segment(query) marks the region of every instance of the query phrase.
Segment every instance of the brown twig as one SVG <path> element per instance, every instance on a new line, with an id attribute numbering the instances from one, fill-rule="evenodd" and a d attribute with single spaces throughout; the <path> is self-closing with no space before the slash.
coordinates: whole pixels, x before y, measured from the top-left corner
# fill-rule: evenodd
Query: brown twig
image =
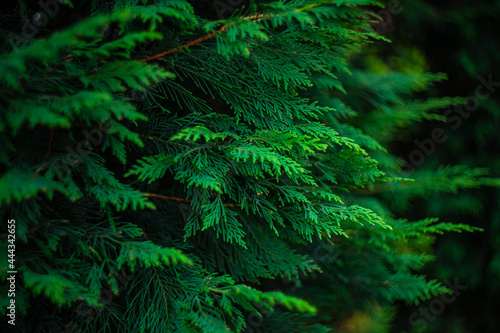
<path id="1" fill-rule="evenodd" d="M 141 192 L 142 194 L 146 194 L 147 196 L 159 198 L 167 200 L 171 200 L 178 201 L 186 202 L 190 203 L 191 201 L 192 200 L 185 199 L 183 198 L 166 196 L 153 193 Z"/>
<path id="2" fill-rule="evenodd" d="M 195 40 L 189 42 L 173 49 L 159 53 L 147 58 L 139 59 L 140 61 L 147 62 L 164 57 L 171 54 L 179 51 L 185 48 L 191 47 L 216 36 L 216 32 L 214 32 L 207 35 L 201 37 Z M 223 26 L 222 28 L 218 30 L 219 33 L 223 33 L 226 32 L 226 26 Z"/>
<path id="3" fill-rule="evenodd" d="M 161 58 L 177 52 L 181 50 L 198 44 L 212 38 L 216 36 L 215 32 L 209 34 L 175 48 L 159 53 L 147 58 L 139 59 L 139 61 L 147 62 Z M 240 18 L 246 20 L 259 20 L 270 17 L 270 15 L 258 14 L 259 15 L 254 15 Z M 223 33 L 227 32 L 228 25 L 225 25 L 216 32 Z"/>
<path id="4" fill-rule="evenodd" d="M 184 198 L 174 197 L 161 195 L 159 194 L 144 192 L 140 192 L 150 197 L 154 197 L 167 200 L 179 201 L 184 202 L 190 203 L 193 201 Z M 227 207 L 239 207 L 242 205 L 240 204 L 231 203 L 227 203 L 223 205 Z"/>

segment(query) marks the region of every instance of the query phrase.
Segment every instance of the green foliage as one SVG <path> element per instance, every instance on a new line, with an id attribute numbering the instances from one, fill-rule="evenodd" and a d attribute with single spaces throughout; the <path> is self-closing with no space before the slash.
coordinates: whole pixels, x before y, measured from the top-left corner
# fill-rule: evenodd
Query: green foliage
<path id="1" fill-rule="evenodd" d="M 442 119 L 432 111 L 456 103 L 454 98 L 413 100 L 409 95 L 444 77 L 440 74 L 407 74 L 354 70 L 350 57 L 378 37 L 370 27 L 372 1 L 281 1 L 249 6 L 230 18 L 214 21 L 195 4 L 181 0 L 119 0 L 109 2 L 84 0 L 79 4 L 89 15 L 74 23 L 59 17 L 51 34 L 16 50 L 2 44 L 0 59 L 0 152 L 1 160 L 0 193 L 1 213 L 17 221 L 16 266 L 19 281 L 15 299 L 21 308 L 17 323 L 24 331 L 208 332 L 246 331 L 277 332 L 326 332 L 337 329 L 354 314 L 374 307 L 387 314 L 396 300 L 414 304 L 449 290 L 438 282 L 415 272 L 433 257 L 418 250 L 420 245 L 430 243 L 433 235 L 448 231 L 474 231 L 465 224 L 439 223 L 436 218 L 411 222 L 392 214 L 380 197 L 368 195 L 380 188 L 395 187 L 406 199 L 423 192 L 409 191 L 409 180 L 401 177 L 400 163 L 383 144 L 400 128 L 425 119 Z M 486 183 L 481 169 L 443 168 L 441 178 L 452 177 L 452 183 L 433 185 L 433 192 L 450 192 Z M 0 273 L 4 279 L 8 270 L 6 265 Z M 7 42 L 9 29 L 2 36 Z"/>
<path id="2" fill-rule="evenodd" d="M 499 329 L 494 314 L 500 305 L 499 234 L 500 221 L 498 212 L 499 192 L 497 188 L 487 188 L 478 186 L 497 187 L 499 159 L 498 151 L 499 103 L 498 86 L 491 87 L 484 99 L 479 92 L 485 90 L 482 79 L 497 82 L 500 76 L 498 70 L 500 44 L 495 34 L 496 19 L 500 11 L 500 2 L 493 1 L 440 2 L 421 0 L 405 3 L 404 10 L 397 18 L 397 27 L 389 37 L 396 42 L 391 53 L 398 55 L 401 65 L 408 67 L 421 62 L 415 59 L 414 54 L 418 52 L 428 68 L 439 68 L 447 71 L 451 80 L 446 84 L 437 86 L 422 96 L 460 95 L 479 100 L 473 112 L 466 112 L 458 125 L 453 119 L 461 108 L 449 108 L 442 113 L 448 118 L 446 123 L 415 126 L 412 131 L 417 138 L 429 137 L 429 127 L 434 126 L 444 129 L 448 140 L 437 145 L 435 153 L 428 157 L 424 164 L 414 170 L 412 177 L 416 179 L 413 189 L 408 189 L 405 194 L 396 198 L 389 193 L 383 194 L 393 204 L 392 210 L 404 211 L 406 217 L 419 216 L 441 216 L 447 220 L 464 222 L 482 228 L 485 232 L 468 235 L 451 234 L 442 236 L 433 249 L 438 259 L 427 266 L 425 272 L 443 280 L 457 280 L 467 287 L 455 301 L 446 307 L 446 311 L 425 327 L 418 325 L 412 328 L 415 332 L 423 329 L 427 332 L 441 332 L 445 330 L 468 333 L 477 332 L 494 332 Z M 409 330 L 408 318 L 416 309 L 412 307 L 401 307 L 397 330 Z M 413 140 L 406 139 L 405 145 L 393 148 L 399 151 L 416 149 Z M 412 192 L 426 192 L 425 201 L 417 195 L 408 195 Z M 455 179 L 469 190 L 463 191 L 455 187 Z M 450 194 L 434 191 L 436 187 L 447 188 Z M 438 165 L 463 165 L 458 167 L 438 168 Z M 482 168 L 471 168 L 472 166 L 487 167 L 489 172 Z M 470 178 L 473 173 L 482 176 Z M 388 63 L 396 64 L 389 59 Z M 463 98 L 460 104 L 465 104 Z"/>

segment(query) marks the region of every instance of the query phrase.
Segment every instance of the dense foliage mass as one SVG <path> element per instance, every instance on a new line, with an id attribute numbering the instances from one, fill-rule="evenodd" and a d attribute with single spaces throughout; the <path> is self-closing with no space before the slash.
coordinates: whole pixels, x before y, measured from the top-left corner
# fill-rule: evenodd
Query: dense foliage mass
<path id="1" fill-rule="evenodd" d="M 365 317 L 371 318 L 372 331 L 387 331 L 394 302 L 416 303 L 450 290 L 440 283 L 415 272 L 434 257 L 420 250 L 442 231 L 473 231 L 468 225 L 446 223 L 430 217 L 411 222 L 392 212 L 380 194 L 399 184 L 400 199 L 495 183 L 484 176 L 484 169 L 444 168 L 423 188 L 400 174 L 403 162 L 386 150 L 396 131 L 424 119 L 445 119 L 434 111 L 459 102 L 456 98 L 413 100 L 410 94 L 445 78 L 442 74 L 377 71 L 354 60 L 369 42 L 382 38 L 372 31 L 374 1 L 365 0 L 250 2 L 239 8 L 182 0 L 49 1 L 11 1 L 1 17 L 0 94 L 0 202 L 3 217 L 16 220 L 16 329 L 28 332 L 311 332 L 348 331 Z M 1 295 L 2 312 L 10 302 L 5 287 Z M 8 265 L 0 272 L 5 280 Z M 0 246 L 7 255 L 7 241 Z"/>

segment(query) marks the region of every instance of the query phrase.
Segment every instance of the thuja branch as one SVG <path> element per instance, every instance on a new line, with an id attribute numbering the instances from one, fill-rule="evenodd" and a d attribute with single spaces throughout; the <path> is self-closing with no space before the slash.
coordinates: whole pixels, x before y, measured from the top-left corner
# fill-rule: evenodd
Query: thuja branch
<path id="1" fill-rule="evenodd" d="M 139 59 L 140 61 L 147 62 L 161 58 L 177 52 L 183 49 L 193 46 L 210 39 L 215 37 L 218 33 L 213 32 L 175 48 L 159 53 L 147 58 Z M 257 21 L 266 18 L 270 18 L 270 15 L 262 14 L 254 15 L 246 17 L 242 17 L 241 19 L 246 20 L 250 20 Z M 228 30 L 228 25 L 225 25 L 216 32 L 220 33 L 224 33 Z"/>
<path id="2" fill-rule="evenodd" d="M 216 37 L 217 33 L 213 32 L 175 48 L 159 53 L 147 58 L 139 59 L 140 61 L 147 62 L 161 58 L 180 51 L 183 49 L 196 45 L 212 38 Z M 273 15 L 265 14 L 258 14 L 239 18 L 242 20 L 260 21 L 261 20 L 273 17 Z M 300 12 L 319 6 L 319 4 L 312 4 L 295 10 L 296 12 Z M 219 33 L 225 33 L 228 29 L 232 23 L 224 26 L 217 31 Z M 283 13 L 278 15 L 284 15 Z"/>

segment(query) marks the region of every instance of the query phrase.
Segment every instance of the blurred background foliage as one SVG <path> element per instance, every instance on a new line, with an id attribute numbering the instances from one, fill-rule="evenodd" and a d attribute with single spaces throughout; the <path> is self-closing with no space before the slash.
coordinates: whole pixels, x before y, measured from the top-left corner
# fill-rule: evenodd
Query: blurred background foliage
<path id="1" fill-rule="evenodd" d="M 420 166 L 408 169 L 408 174 L 417 180 L 413 186 L 420 186 L 424 196 L 406 196 L 400 191 L 380 193 L 394 210 L 416 220 L 428 216 L 439 216 L 443 220 L 464 223 L 483 228 L 485 232 L 469 234 L 447 234 L 438 238 L 433 247 L 437 260 L 423 268 L 428 275 L 443 280 L 456 281 L 468 287 L 452 303 L 446 304 L 442 312 L 421 323 L 410 320 L 416 311 L 421 319 L 420 311 L 429 307 L 432 300 L 417 306 L 400 305 L 391 332 L 498 332 L 500 325 L 497 315 L 500 304 L 500 197 L 498 188 L 491 187 L 473 188 L 453 194 L 432 193 L 432 186 L 437 180 L 431 171 L 447 165 L 462 165 L 488 168 L 491 177 L 499 177 L 500 162 L 500 140 L 498 133 L 500 126 L 500 83 L 485 100 L 481 100 L 478 109 L 467 117 L 463 117 L 461 123 L 452 123 L 451 112 L 446 125 L 433 119 L 421 122 L 404 131 L 397 132 L 390 144 L 392 153 L 407 160 L 410 154 L 418 148 L 414 139 L 422 141 L 431 137 L 435 128 L 442 128 L 447 138 L 443 143 L 437 143 L 435 151 L 427 156 Z M 418 97 L 429 98 L 448 96 L 476 97 L 476 86 L 481 84 L 480 76 L 495 82 L 500 82 L 500 40 L 498 36 L 498 19 L 500 15 L 500 1 L 416 1 L 403 1 L 388 1 L 387 9 L 398 3 L 397 10 L 383 12 L 382 21 L 376 28 L 393 43 L 375 43 L 371 54 L 359 57 L 359 63 L 376 72 L 381 73 L 396 70 L 407 73 L 444 72 L 449 76 L 447 80 L 421 91 Z"/>

